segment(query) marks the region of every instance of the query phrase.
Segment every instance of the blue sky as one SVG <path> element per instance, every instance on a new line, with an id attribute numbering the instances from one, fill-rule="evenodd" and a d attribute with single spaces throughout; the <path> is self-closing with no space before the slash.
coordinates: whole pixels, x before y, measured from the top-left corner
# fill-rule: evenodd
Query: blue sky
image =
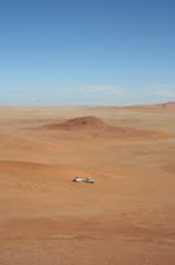
<path id="1" fill-rule="evenodd" d="M 175 101 L 175 36 L 174 32 L 175 26 L 175 0 L 169 0 L 56 0 L 0 0 L 0 105 L 31 105 L 94 104 L 126 105 L 170 101 Z"/>

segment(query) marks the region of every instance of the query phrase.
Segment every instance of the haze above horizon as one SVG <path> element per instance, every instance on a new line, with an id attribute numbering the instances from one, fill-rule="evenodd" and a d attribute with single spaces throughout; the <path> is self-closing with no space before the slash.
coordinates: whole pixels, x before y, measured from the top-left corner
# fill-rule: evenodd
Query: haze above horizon
<path id="1" fill-rule="evenodd" d="M 86 105 L 121 105 L 144 104 L 158 102 L 175 101 L 175 37 L 174 33 L 175 21 L 175 1 L 171 0 L 94 0 L 70 0 L 60 1 L 32 0 L 28 1 L 16 0 L 7 0 L 0 2 L 0 81 L 0 105 L 67 105 L 71 104 Z"/>

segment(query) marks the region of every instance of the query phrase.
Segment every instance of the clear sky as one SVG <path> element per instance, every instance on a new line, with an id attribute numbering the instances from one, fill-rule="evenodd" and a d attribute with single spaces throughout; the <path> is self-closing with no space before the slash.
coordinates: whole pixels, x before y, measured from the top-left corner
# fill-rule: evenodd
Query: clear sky
<path id="1" fill-rule="evenodd" d="M 175 101 L 175 0 L 170 0 L 0 0 L 0 105 L 38 105 L 81 104 L 110 104 L 114 105 L 135 104 L 170 101 Z"/>

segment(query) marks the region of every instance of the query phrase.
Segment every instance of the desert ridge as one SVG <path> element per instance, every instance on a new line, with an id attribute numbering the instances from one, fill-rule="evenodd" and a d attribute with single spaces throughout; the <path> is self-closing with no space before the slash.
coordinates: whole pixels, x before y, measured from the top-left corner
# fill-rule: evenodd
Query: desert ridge
<path id="1" fill-rule="evenodd" d="M 30 129 L 38 130 L 47 131 L 45 132 L 52 131 L 65 131 L 74 132 L 81 136 L 81 132 L 83 137 L 87 135 L 93 137 L 93 136 L 113 138 L 117 138 L 126 140 L 134 138 L 136 139 L 137 137 L 145 140 L 153 138 L 153 139 L 166 138 L 169 136 L 164 133 L 148 130 L 150 131 L 136 128 L 128 127 L 122 127 L 112 126 L 105 123 L 102 119 L 98 118 L 95 116 L 84 116 L 82 117 L 78 117 L 71 119 L 69 119 L 61 123 L 56 123 L 46 124 L 39 127 L 32 128 Z"/>

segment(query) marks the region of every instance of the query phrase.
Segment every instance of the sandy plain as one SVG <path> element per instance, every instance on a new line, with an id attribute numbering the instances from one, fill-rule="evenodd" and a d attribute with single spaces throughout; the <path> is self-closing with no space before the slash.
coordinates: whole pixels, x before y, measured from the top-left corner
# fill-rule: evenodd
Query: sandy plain
<path id="1" fill-rule="evenodd" d="M 0 107 L 0 265 L 55 265 L 80 264 L 87 265 L 91 264 L 148 265 L 175 265 L 175 103 L 171 103 L 149 106 L 119 107 Z M 92 176 L 97 180 L 95 184 L 76 184 L 71 181 L 75 175 Z"/>

